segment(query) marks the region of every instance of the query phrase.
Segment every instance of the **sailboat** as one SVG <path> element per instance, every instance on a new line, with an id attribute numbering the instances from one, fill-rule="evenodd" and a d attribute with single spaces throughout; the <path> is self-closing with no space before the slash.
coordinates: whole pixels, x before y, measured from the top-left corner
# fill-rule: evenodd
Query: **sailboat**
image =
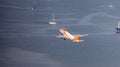
<path id="1" fill-rule="evenodd" d="M 53 25 L 58 23 L 55 22 L 54 12 L 52 15 L 52 18 L 50 22 L 48 23 Z"/>
<path id="2" fill-rule="evenodd" d="M 118 24 L 116 28 L 116 32 L 119 33 L 120 33 L 120 22 L 118 20 Z"/>

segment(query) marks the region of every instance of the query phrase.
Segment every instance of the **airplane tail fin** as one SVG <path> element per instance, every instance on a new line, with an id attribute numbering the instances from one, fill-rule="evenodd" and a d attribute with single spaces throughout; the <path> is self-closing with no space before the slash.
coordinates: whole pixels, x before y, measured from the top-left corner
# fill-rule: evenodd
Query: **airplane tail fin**
<path id="1" fill-rule="evenodd" d="M 71 40 L 74 42 L 79 42 L 80 36 L 80 34 L 78 34 Z"/>

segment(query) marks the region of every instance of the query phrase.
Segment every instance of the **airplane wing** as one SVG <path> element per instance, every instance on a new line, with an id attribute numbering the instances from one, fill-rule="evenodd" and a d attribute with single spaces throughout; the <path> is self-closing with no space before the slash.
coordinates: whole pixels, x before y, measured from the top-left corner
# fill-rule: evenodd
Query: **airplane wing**
<path id="1" fill-rule="evenodd" d="M 89 35 L 87 34 L 84 34 L 80 35 L 80 37 L 85 37 Z M 76 36 L 75 34 L 74 36 Z"/>
<path id="2" fill-rule="evenodd" d="M 80 37 L 85 37 L 89 35 L 87 34 L 82 34 L 84 35 L 80 35 Z"/>
<path id="3" fill-rule="evenodd" d="M 84 42 L 84 40 L 79 40 L 79 42 Z"/>
<path id="4" fill-rule="evenodd" d="M 72 41 L 75 42 L 84 42 L 84 40 L 78 40 L 76 41 Z"/>
<path id="5" fill-rule="evenodd" d="M 87 34 L 81 34 L 80 37 L 87 37 L 89 35 Z M 77 35 L 72 35 L 75 36 Z"/>
<path id="6" fill-rule="evenodd" d="M 65 38 L 64 37 L 63 35 L 59 35 L 55 37 L 61 38 Z"/>
<path id="7" fill-rule="evenodd" d="M 69 38 L 65 36 L 60 34 L 61 35 L 55 36 L 59 38 L 64 38 L 69 39 Z"/>

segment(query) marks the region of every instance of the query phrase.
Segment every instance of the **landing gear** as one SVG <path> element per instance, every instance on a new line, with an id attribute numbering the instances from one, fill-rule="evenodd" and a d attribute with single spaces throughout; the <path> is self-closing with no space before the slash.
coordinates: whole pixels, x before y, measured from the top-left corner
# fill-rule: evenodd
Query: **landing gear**
<path id="1" fill-rule="evenodd" d="M 66 38 L 63 39 L 66 40 Z"/>

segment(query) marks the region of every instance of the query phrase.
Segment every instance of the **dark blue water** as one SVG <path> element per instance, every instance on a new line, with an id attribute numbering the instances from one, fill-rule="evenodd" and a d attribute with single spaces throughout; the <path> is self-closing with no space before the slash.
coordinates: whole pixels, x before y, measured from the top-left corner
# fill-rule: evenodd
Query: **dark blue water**
<path id="1" fill-rule="evenodd" d="M 120 67 L 120 48 L 120 34 L 116 32 L 117 21 L 119 20 L 120 10 L 119 0 L 113 1 L 115 0 L 91 0 L 93 1 L 85 0 L 33 0 L 19 0 L 21 1 L 15 0 L 1 0 L 0 3 L 0 67 Z M 59 34 L 59 30 L 62 26 L 63 27 L 67 29 L 71 34 L 78 34 L 76 33 L 85 34 L 90 34 L 86 37 L 80 38 L 86 41 L 84 42 L 74 43 L 70 40 L 65 40 L 57 38 L 55 37 Z M 49 21 L 53 17 L 51 16 L 53 12 L 55 13 L 55 17 L 56 19 L 57 25 L 49 25 Z M 109 6 L 112 5 L 112 7 Z"/>

